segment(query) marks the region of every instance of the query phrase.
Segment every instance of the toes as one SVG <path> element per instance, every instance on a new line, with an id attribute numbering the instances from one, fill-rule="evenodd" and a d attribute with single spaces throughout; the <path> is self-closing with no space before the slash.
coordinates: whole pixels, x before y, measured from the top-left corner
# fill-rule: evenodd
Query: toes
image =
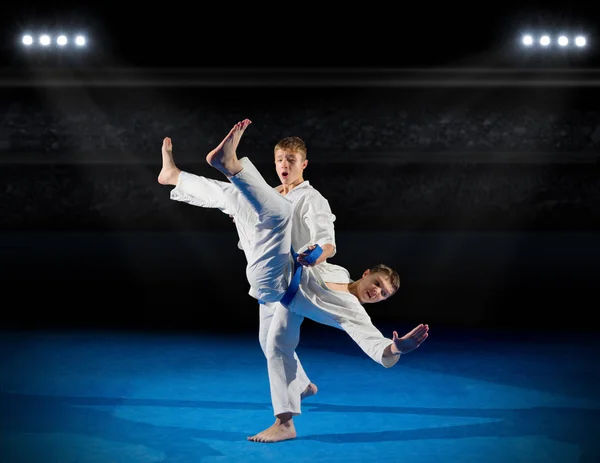
<path id="1" fill-rule="evenodd" d="M 250 441 L 257 442 L 265 442 L 264 435 L 263 437 L 259 432 L 259 434 L 246 438 Z"/>
<path id="2" fill-rule="evenodd" d="M 266 438 L 259 436 L 252 436 L 254 437 L 249 437 L 247 438 L 249 441 L 262 443 L 269 442 Z"/>

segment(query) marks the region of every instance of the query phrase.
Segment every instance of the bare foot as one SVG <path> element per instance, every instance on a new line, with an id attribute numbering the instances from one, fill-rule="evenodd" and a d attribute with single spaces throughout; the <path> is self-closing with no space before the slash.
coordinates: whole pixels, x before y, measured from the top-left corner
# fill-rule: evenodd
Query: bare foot
<path id="1" fill-rule="evenodd" d="M 162 168 L 158 177 L 158 182 L 163 185 L 176 185 L 181 171 L 175 164 L 172 151 L 172 140 L 167 136 L 163 141 L 162 150 Z"/>
<path id="2" fill-rule="evenodd" d="M 306 388 L 301 395 L 301 400 L 314 395 L 318 392 L 318 388 L 315 384 L 311 382 Z"/>
<path id="3" fill-rule="evenodd" d="M 276 419 L 275 423 L 265 430 L 253 436 L 248 438 L 249 441 L 267 443 L 279 442 L 282 441 L 296 438 L 296 431 L 291 414 L 280 414 Z M 301 395 L 301 400 L 314 395 L 318 392 L 317 385 L 311 382 Z"/>
<path id="4" fill-rule="evenodd" d="M 296 432 L 294 424 L 291 418 L 287 421 L 283 421 L 277 418 L 274 424 L 265 430 L 251 437 L 246 438 L 250 441 L 265 443 L 273 443 L 296 438 Z"/>
<path id="5" fill-rule="evenodd" d="M 236 152 L 239 142 L 245 130 L 251 123 L 248 118 L 243 121 L 239 122 L 231 129 L 229 133 L 216 148 L 211 151 L 206 157 L 207 163 L 229 177 L 234 176 L 243 169 L 238 159 Z"/>

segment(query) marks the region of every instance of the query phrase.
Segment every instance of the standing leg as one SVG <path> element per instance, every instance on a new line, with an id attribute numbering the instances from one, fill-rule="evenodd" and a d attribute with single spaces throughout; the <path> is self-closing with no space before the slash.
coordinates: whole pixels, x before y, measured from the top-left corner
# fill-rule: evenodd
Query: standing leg
<path id="1" fill-rule="evenodd" d="M 282 325 L 280 322 L 282 316 L 274 317 L 275 313 L 285 308 L 279 303 L 268 303 L 266 304 L 260 304 L 259 313 L 259 341 L 261 349 L 266 357 L 267 355 L 267 345 L 269 337 L 277 337 Z M 301 400 L 316 394 L 318 391 L 316 384 L 312 383 L 308 377 L 295 351 L 293 354 L 297 367 L 296 375 L 297 377 L 296 383 Z M 283 325 L 287 325 L 286 321 Z"/>
<path id="2" fill-rule="evenodd" d="M 295 353 L 299 342 L 300 328 L 304 317 L 290 311 L 280 304 L 277 304 L 268 333 L 265 348 L 273 409 L 276 419 L 273 425 L 256 435 L 247 439 L 257 442 L 275 442 L 296 438 L 296 433 L 292 417 L 301 414 L 302 392 L 306 389 L 309 383 Z"/>
<path id="3" fill-rule="evenodd" d="M 277 303 L 264 303 L 259 305 L 259 343 L 262 351 L 266 356 L 266 352 L 268 335 L 272 322 L 275 310 Z"/>

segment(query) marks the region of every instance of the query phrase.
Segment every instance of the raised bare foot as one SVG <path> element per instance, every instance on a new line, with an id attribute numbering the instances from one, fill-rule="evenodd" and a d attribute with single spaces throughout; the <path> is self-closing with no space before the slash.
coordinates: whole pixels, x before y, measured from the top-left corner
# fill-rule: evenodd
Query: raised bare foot
<path id="1" fill-rule="evenodd" d="M 318 388 L 315 384 L 311 382 L 306 388 L 301 395 L 301 400 L 314 395 L 318 392 Z"/>
<path id="2" fill-rule="evenodd" d="M 240 140 L 245 130 L 251 123 L 250 119 L 245 119 L 234 126 L 220 144 L 207 155 L 206 160 L 208 164 L 222 172 L 226 176 L 230 177 L 235 175 L 241 171 L 242 167 L 238 159 L 236 152 Z"/>
<path id="3" fill-rule="evenodd" d="M 292 418 L 284 422 L 277 418 L 274 424 L 265 430 L 251 437 L 246 438 L 250 441 L 265 443 L 273 443 L 296 438 L 296 431 Z"/>
<path id="4" fill-rule="evenodd" d="M 162 148 L 162 168 L 158 177 L 158 182 L 163 185 L 176 185 L 181 171 L 175 164 L 172 149 L 172 140 L 167 136 L 163 141 Z"/>

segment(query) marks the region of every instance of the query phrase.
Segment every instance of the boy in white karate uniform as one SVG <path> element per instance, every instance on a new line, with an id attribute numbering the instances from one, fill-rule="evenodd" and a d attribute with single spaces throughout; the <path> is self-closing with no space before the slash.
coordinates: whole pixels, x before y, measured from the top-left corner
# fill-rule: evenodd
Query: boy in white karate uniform
<path id="1" fill-rule="evenodd" d="M 282 396 L 289 395 L 290 400 L 294 400 L 286 386 L 298 363 L 294 361 L 294 354 L 299 338 L 300 324 L 304 317 L 346 331 L 365 353 L 376 362 L 388 368 L 394 365 L 402 354 L 416 349 L 428 336 L 428 325 L 420 324 L 400 339 L 395 331 L 391 339 L 385 337 L 372 323 L 362 304 L 379 302 L 388 298 L 398 290 L 399 278 L 395 271 L 383 265 L 365 271 L 359 280 L 353 281 L 345 269 L 328 263 L 297 269 L 291 249 L 291 235 L 293 215 L 292 203 L 269 186 L 247 158 L 237 159 L 236 150 L 242 135 L 251 122 L 245 120 L 235 125 L 219 145 L 207 155 L 207 162 L 226 176 L 236 190 L 224 190 L 216 182 L 205 178 L 205 207 L 216 207 L 233 216 L 247 260 L 246 274 L 250 285 L 250 294 L 260 301 L 271 303 L 288 300 L 284 305 L 289 309 L 287 339 L 279 343 L 276 355 L 267 355 L 269 374 L 278 377 L 281 391 L 275 391 Z M 274 442 L 297 437 L 293 421 L 294 411 L 280 411 L 275 407 L 276 421 L 274 425 L 249 439 L 260 442 Z M 163 169 L 174 166 L 170 150 L 170 138 L 163 141 Z M 162 184 L 179 184 L 185 181 L 185 175 L 179 174 Z M 298 274 L 301 278 L 295 284 Z"/>
<path id="2" fill-rule="evenodd" d="M 303 266 L 318 265 L 336 254 L 334 225 L 335 217 L 327 200 L 302 175 L 308 164 L 306 143 L 299 137 L 284 137 L 274 146 L 274 158 L 277 175 L 282 183 L 274 189 L 293 203 L 293 215 L 291 236 L 293 249 L 299 253 L 298 260 Z M 171 193 L 171 199 L 202 207 L 216 207 L 226 211 L 228 202 L 207 202 L 207 198 L 218 198 L 214 191 L 215 187 L 221 188 L 221 197 L 235 196 L 240 194 L 230 182 L 208 181 L 203 177 L 179 170 L 174 163 L 161 172 L 159 182 L 169 184 L 170 180 L 176 187 Z M 259 342 L 265 356 L 277 356 L 282 347 L 277 344 L 290 338 L 286 331 L 295 324 L 289 322 L 290 312 L 282 306 L 280 302 L 259 303 Z M 270 374 L 270 386 L 274 409 L 281 413 L 288 411 L 300 415 L 300 400 L 316 394 L 318 390 L 317 385 L 310 381 L 294 351 L 295 365 L 291 368 L 295 373 L 287 386 L 286 394 L 277 393 L 282 389 L 278 385 L 281 381 L 273 381 L 278 375 Z M 302 253 L 315 245 L 321 246 L 323 253 L 313 262 L 309 262 Z M 244 249 L 240 241 L 237 247 Z M 271 366 L 275 359 L 266 363 Z M 295 398 L 289 401 L 288 396 Z M 167 157 L 172 160 L 172 154 Z"/>

